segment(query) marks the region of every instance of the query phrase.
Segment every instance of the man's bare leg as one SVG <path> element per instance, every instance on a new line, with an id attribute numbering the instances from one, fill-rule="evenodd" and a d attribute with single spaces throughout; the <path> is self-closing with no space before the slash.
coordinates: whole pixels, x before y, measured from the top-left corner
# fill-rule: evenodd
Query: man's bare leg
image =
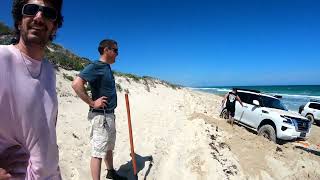
<path id="1" fill-rule="evenodd" d="M 101 166 L 101 164 L 102 158 L 98 158 L 92 157 L 91 160 L 91 165 L 90 163 L 91 171 L 92 179 L 95 180 L 100 180 Z"/>
<path id="2" fill-rule="evenodd" d="M 231 124 L 229 123 L 231 123 L 231 117 L 232 119 L 231 114 L 232 113 L 228 112 L 228 116 L 227 123 Z"/>
<path id="3" fill-rule="evenodd" d="M 234 121 L 234 117 L 231 117 L 230 119 L 231 121 L 230 122 L 233 127 Z"/>
<path id="4" fill-rule="evenodd" d="M 105 164 L 108 170 L 110 170 L 114 168 L 113 165 L 113 151 L 112 150 L 108 150 L 105 157 L 104 162 L 105 160 Z"/>

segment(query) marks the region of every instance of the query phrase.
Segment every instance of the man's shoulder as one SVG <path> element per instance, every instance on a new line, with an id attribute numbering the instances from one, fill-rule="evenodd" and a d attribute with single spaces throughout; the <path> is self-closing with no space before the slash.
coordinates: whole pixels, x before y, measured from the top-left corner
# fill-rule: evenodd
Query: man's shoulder
<path id="1" fill-rule="evenodd" d="M 89 64 L 85 66 L 83 70 L 82 69 L 80 73 L 84 72 L 93 71 L 94 70 L 96 65 L 91 62 Z"/>
<path id="2" fill-rule="evenodd" d="M 79 72 L 79 77 L 80 77 L 85 80 L 89 82 L 91 82 L 94 78 L 95 80 L 96 74 L 96 64 L 91 62 L 89 64 L 85 66 L 83 70 L 81 70 L 80 74 Z"/>
<path id="3" fill-rule="evenodd" d="M 103 63 L 95 61 L 96 62 L 89 62 L 91 63 L 87 65 L 83 70 L 84 71 L 90 71 L 97 72 L 104 71 L 106 67 L 107 68 L 108 68 L 108 64 Z"/>
<path id="4" fill-rule="evenodd" d="M 0 45 L 0 49 L 5 49 L 3 48 L 7 49 L 12 45 Z"/>
<path id="5" fill-rule="evenodd" d="M 0 53 L 1 57 L 11 55 L 12 53 L 11 49 L 10 51 L 11 45 L 0 45 Z"/>
<path id="6" fill-rule="evenodd" d="M 102 61 L 93 61 L 89 64 L 91 64 L 97 68 L 105 68 L 109 67 L 109 64 L 101 62 Z"/>
<path id="7" fill-rule="evenodd" d="M 14 57 L 14 52 L 11 48 L 13 47 L 10 45 L 0 45 L 0 62 L 3 63 L 7 63 L 11 62 L 11 61 L 15 56 Z"/>

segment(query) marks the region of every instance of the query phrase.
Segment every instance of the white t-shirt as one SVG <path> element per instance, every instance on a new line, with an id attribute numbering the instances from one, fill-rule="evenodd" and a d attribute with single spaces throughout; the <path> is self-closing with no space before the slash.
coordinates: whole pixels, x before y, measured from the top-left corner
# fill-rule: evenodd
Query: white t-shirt
<path id="1" fill-rule="evenodd" d="M 21 178 L 30 180 L 37 179 L 55 180 L 61 178 L 58 166 L 59 159 L 58 154 L 58 149 L 56 141 L 56 130 L 55 126 L 56 122 L 58 106 L 56 91 L 56 81 L 55 72 L 51 64 L 47 60 L 39 61 L 35 60 L 20 52 L 15 46 L 11 45 L 4 46 L 0 44 L 0 154 L 7 148 L 14 145 L 18 145 L 22 146 L 22 151 L 30 155 L 29 163 L 27 169 L 25 177 Z"/>
<path id="2" fill-rule="evenodd" d="M 229 93 L 229 96 L 228 97 L 230 102 L 234 102 L 236 98 L 237 97 L 233 94 Z"/>

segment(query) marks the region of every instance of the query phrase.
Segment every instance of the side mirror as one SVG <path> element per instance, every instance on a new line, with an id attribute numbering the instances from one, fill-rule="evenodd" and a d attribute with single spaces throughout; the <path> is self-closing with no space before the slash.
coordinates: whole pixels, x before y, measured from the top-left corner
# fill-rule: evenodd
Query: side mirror
<path id="1" fill-rule="evenodd" d="M 257 106 L 260 106 L 260 104 L 258 100 L 253 100 L 253 104 Z"/>

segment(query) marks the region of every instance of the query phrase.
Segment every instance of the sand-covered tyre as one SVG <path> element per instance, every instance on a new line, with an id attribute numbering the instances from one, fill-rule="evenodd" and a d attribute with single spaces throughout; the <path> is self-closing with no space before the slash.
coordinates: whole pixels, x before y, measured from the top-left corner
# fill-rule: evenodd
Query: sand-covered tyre
<path id="1" fill-rule="evenodd" d="M 261 136 L 262 136 L 276 143 L 276 136 L 275 129 L 273 128 L 274 127 L 268 124 L 261 126 L 259 130 L 258 131 L 258 135 Z"/>
<path id="2" fill-rule="evenodd" d="M 305 117 L 310 120 L 311 124 L 315 123 L 314 122 L 314 118 L 312 114 L 309 114 Z"/>
<path id="3" fill-rule="evenodd" d="M 229 119 L 229 115 L 227 109 L 223 109 L 223 111 L 221 113 L 221 118 L 225 119 Z"/>

